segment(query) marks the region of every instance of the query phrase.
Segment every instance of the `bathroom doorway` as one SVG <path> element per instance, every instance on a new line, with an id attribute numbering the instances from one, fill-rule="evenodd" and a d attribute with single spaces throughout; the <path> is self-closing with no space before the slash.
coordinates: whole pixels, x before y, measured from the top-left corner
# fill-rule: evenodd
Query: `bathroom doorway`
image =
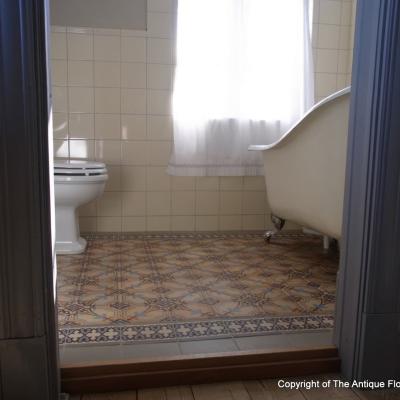
<path id="1" fill-rule="evenodd" d="M 44 322 L 44 329 L 35 331 L 32 328 L 37 320 L 32 321 L 32 325 L 28 324 L 24 328 L 22 324 L 20 326 L 20 333 L 12 331 L 16 335 L 8 334 L 4 335 L 5 330 L 1 329 L 2 335 L 2 349 L 1 356 L 2 360 L 11 360 L 8 364 L 8 371 L 16 371 L 14 376 L 17 376 L 17 371 L 20 371 L 21 364 L 16 364 L 12 362 L 14 353 L 2 350 L 12 348 L 11 343 L 7 342 L 12 338 L 19 338 L 17 346 L 21 346 L 25 339 L 21 339 L 21 332 L 25 332 L 23 336 L 30 340 L 34 337 L 38 344 L 25 341 L 27 352 L 19 351 L 18 355 L 23 355 L 27 357 L 24 361 L 29 362 L 31 366 L 46 365 L 47 371 L 37 368 L 28 369 L 29 372 L 35 372 L 35 376 L 30 373 L 23 376 L 24 380 L 27 384 L 23 389 L 32 388 L 32 393 L 39 393 L 37 398 L 50 398 L 49 394 L 50 390 L 56 391 L 56 377 L 50 371 L 56 371 L 55 349 L 54 336 L 54 322 L 52 317 L 48 314 L 53 312 L 52 301 L 53 302 L 51 281 L 53 277 L 51 269 L 51 250 L 49 245 L 50 241 L 50 226 L 49 221 L 46 216 L 48 216 L 50 207 L 48 203 L 49 193 L 48 176 L 48 166 L 43 164 L 44 159 L 48 162 L 45 143 L 46 145 L 47 138 L 43 139 L 43 134 L 46 130 L 35 129 L 31 135 L 24 135 L 19 142 L 27 146 L 23 147 L 28 153 L 28 157 L 21 157 L 20 149 L 16 149 L 15 146 L 11 146 L 13 140 L 5 142 L 9 151 L 7 154 L 16 156 L 15 160 L 28 160 L 31 164 L 32 160 L 31 154 L 38 154 L 39 165 L 35 163 L 29 165 L 29 168 L 24 169 L 27 184 L 26 187 L 33 190 L 33 194 L 38 195 L 38 197 L 32 196 L 37 201 L 33 201 L 29 196 L 21 196 L 19 192 L 15 192 L 16 186 L 8 186 L 11 190 L 7 195 L 12 201 L 8 202 L 8 211 L 18 212 L 11 206 L 24 205 L 28 207 L 37 207 L 38 212 L 33 212 L 30 217 L 26 219 L 32 227 L 46 227 L 48 228 L 38 230 L 37 236 L 30 235 L 26 235 L 26 226 L 13 225 L 15 229 L 11 231 L 7 229 L 2 236 L 11 238 L 11 233 L 16 232 L 22 236 L 19 239 L 14 237 L 9 247 L 3 247 L 7 250 L 3 253 L 9 255 L 18 253 L 21 257 L 25 257 L 30 262 L 24 262 L 19 264 L 19 270 L 18 278 L 10 269 L 9 273 L 0 275 L 5 283 L 4 287 L 8 290 L 0 293 L 7 293 L 8 299 L 16 300 L 16 294 L 18 294 L 20 303 L 19 304 L 24 311 L 23 316 L 29 315 L 40 316 L 39 320 Z M 44 21 L 40 19 L 44 16 L 43 4 L 38 4 L 31 16 L 28 9 L 27 13 L 16 12 L 6 13 L 6 11 L 13 10 L 12 6 L 19 7 L 21 5 L 14 2 L 2 3 L 2 15 L 17 18 L 26 17 L 24 18 L 32 17 L 31 22 L 40 20 L 38 25 L 27 23 L 25 27 L 34 27 L 31 33 L 34 33 L 30 37 L 36 40 L 41 48 L 44 49 L 44 42 L 43 29 Z M 47 119 L 44 115 L 43 110 L 39 106 L 40 113 L 31 113 L 24 116 L 24 121 L 30 121 L 21 127 L 21 132 L 27 132 L 26 129 L 33 126 L 37 128 L 37 115 L 44 128 L 47 123 Z M 43 81 L 41 86 L 38 80 L 34 79 L 31 81 L 37 83 L 35 98 L 44 98 L 40 90 L 44 88 Z M 15 38 L 20 38 L 21 31 L 17 29 L 20 26 L 17 19 L 13 31 L 9 30 L 16 34 Z M 16 385 L 9 384 L 6 390 L 18 390 L 17 386 L 21 387 L 21 381 Z M 33 381 L 32 376 L 37 378 L 36 382 L 46 382 L 52 385 L 43 384 L 39 389 Z M 1 70 L 2 74 L 20 71 L 16 68 L 11 69 Z M 20 321 L 20 314 L 8 312 L 7 317 L 12 316 Z M 8 380 L 9 375 L 2 375 L 2 379 L 15 384 L 15 380 Z M 14 133 L 9 130 L 5 129 L 8 138 L 12 138 Z M 10 212 L 4 213 L 4 221 L 9 221 Z M 21 292 L 31 295 L 33 297 L 26 296 L 22 302 Z M 12 158 L 8 157 L 5 164 L 10 167 Z M 27 286 L 26 281 L 36 290 L 26 290 Z M 25 104 L 26 99 L 22 97 L 17 104 Z M 64 373 L 63 378 L 68 380 L 68 374 L 71 370 Z M 6 306 L 7 311 L 11 310 L 10 304 L 3 302 Z M 4 57 L 4 59 L 11 60 L 16 60 L 16 57 Z M 31 138 L 37 136 L 40 140 L 32 142 Z M 20 93 L 15 86 L 11 93 Z M 3 229 L 10 226 L 9 222 L 8 224 L 1 224 Z M 1 46 L 4 52 L 10 49 L 6 46 Z M 18 168 L 6 168 L 4 171 L 14 170 L 18 170 Z M 14 114 L 10 114 L 14 121 L 18 121 Z M 33 43 L 28 40 L 24 43 L 31 46 Z M 34 107 L 44 103 L 33 102 Z M 4 263 L 5 266 L 15 266 L 11 263 Z M 39 66 L 32 61 L 31 67 L 33 64 L 36 68 Z M 23 237 L 27 238 L 27 242 L 20 240 Z M 42 97 L 37 97 L 37 92 L 41 93 Z M 123 236 L 119 236 L 117 240 L 123 240 Z M 32 310 L 32 304 L 36 306 L 34 312 Z M 8 291 L 12 287 L 17 289 L 13 291 Z M 43 64 L 39 63 L 41 67 L 43 73 Z M 39 360 L 46 361 L 42 363 L 38 363 Z M 48 392 L 42 392 L 45 387 Z M 21 363 L 24 367 L 28 363 Z M 4 40 L 3 34 L 0 39 Z M 26 277 L 23 281 L 21 276 Z M 41 279 L 34 279 L 39 276 Z M 22 249 L 27 250 L 22 253 Z M 28 51 L 27 54 L 33 54 Z M 9 123 L 7 127 L 12 126 Z M 20 159 L 17 158 L 19 153 Z M 37 351 L 32 353 L 31 350 Z M 36 184 L 40 181 L 40 185 Z M 31 249 L 35 249 L 34 253 Z M 20 393 L 15 391 L 12 393 Z M 356 312 L 353 317 L 357 315 Z"/>
<path id="2" fill-rule="evenodd" d="M 76 13 L 60 13 L 56 7 L 51 20 L 51 51 L 52 87 L 54 95 L 54 156 L 58 159 L 78 159 L 105 163 L 109 177 L 102 196 L 79 209 L 79 225 L 88 246 L 84 254 L 58 256 L 58 312 L 61 363 L 100 361 L 149 356 L 171 356 L 332 345 L 332 338 L 339 252 L 335 246 L 324 252 L 321 236 L 304 232 L 300 226 L 287 222 L 286 228 L 268 244 L 263 239 L 264 230 L 273 229 L 263 176 L 180 177 L 167 175 L 166 169 L 172 145 L 172 118 L 168 103 L 171 97 L 175 58 L 176 1 L 149 2 L 147 10 L 139 7 L 136 11 L 148 25 L 125 27 L 121 22 L 107 28 L 89 24 L 79 27 Z M 354 1 L 334 2 L 335 12 L 318 3 L 314 8 L 313 47 L 316 65 L 324 64 L 327 48 L 333 49 L 335 70 L 332 74 L 324 67 L 315 68 L 316 102 L 349 84 L 351 73 L 351 54 L 354 25 Z M 341 44 L 332 30 L 332 25 L 342 36 Z M 61 0 L 50 3 L 60 8 Z"/>
<path id="3" fill-rule="evenodd" d="M 54 108 L 54 154 L 57 159 L 75 159 L 105 163 L 108 179 L 101 197 L 79 208 L 80 229 L 89 246 L 83 254 L 58 256 L 58 312 L 60 357 L 62 365 L 128 360 L 146 357 L 196 356 L 204 354 L 305 349 L 332 345 L 339 252 L 335 245 L 325 252 L 321 238 L 288 221 L 285 229 L 268 244 L 263 239 L 264 230 L 273 229 L 263 176 L 180 177 L 167 175 L 166 170 L 172 145 L 172 119 L 168 102 L 172 93 L 172 82 L 175 63 L 175 40 L 176 2 L 149 2 L 147 10 L 137 9 L 149 27 L 99 27 L 95 25 L 78 26 L 76 21 L 64 20 L 62 15 L 52 15 L 51 31 Z M 314 10 L 313 50 L 320 64 L 325 58 L 326 48 L 332 48 L 337 67 L 331 74 L 322 67 L 315 72 L 316 102 L 349 84 L 351 73 L 351 54 L 354 25 L 354 1 L 335 2 L 335 13 L 317 4 Z M 332 32 L 332 26 L 342 34 L 342 44 Z"/>

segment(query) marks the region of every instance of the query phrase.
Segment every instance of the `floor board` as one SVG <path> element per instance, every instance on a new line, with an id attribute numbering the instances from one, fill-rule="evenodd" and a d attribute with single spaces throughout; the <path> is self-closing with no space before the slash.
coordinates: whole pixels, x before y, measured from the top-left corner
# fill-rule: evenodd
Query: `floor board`
<path id="1" fill-rule="evenodd" d="M 323 389 L 299 390 L 279 389 L 276 379 L 266 380 L 243 381 L 196 385 L 188 386 L 181 386 L 158 388 L 116 393 L 90 394 L 79 396 L 73 396 L 69 400 L 396 400 L 400 399 L 400 390 L 376 391 L 365 391 L 346 389 L 335 389 L 335 388 Z M 327 380 L 332 378 L 332 375 L 326 375 L 314 378 L 321 380 Z M 305 378 L 287 378 L 293 380 L 302 380 Z"/>
<path id="2" fill-rule="evenodd" d="M 284 400 L 304 400 L 305 398 L 301 391 L 294 389 L 292 390 L 279 388 L 278 384 L 278 380 L 262 380 L 261 383 L 265 389 L 266 395 L 265 399 Z M 292 378 L 286 378 L 292 380 Z M 304 378 L 299 378 L 302 379 Z"/>

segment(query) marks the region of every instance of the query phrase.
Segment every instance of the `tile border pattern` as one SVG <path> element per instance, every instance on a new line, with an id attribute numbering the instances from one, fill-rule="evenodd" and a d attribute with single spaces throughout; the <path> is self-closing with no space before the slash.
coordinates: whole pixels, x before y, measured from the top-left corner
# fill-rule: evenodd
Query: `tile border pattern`
<path id="1" fill-rule="evenodd" d="M 248 318 L 228 319 L 153 324 L 85 327 L 67 328 L 59 329 L 59 344 L 68 344 L 133 343 L 143 343 L 177 341 L 187 341 L 264 335 L 286 333 L 330 330 L 334 326 L 334 315 L 311 315 L 309 316 Z"/>
<path id="2" fill-rule="evenodd" d="M 119 232 L 87 232 L 82 234 L 82 236 L 89 240 L 125 240 L 143 238 L 152 238 L 156 239 L 163 238 L 169 239 L 182 238 L 197 238 L 201 239 L 224 238 L 249 238 L 262 236 L 267 230 L 258 230 L 249 231 L 213 231 L 195 232 L 191 231 L 187 232 L 153 232 L 149 231 L 143 232 L 127 232 L 123 233 Z M 282 238 L 300 238 L 309 236 L 310 235 L 298 230 L 287 230 L 275 234 L 273 238 L 275 240 Z"/>

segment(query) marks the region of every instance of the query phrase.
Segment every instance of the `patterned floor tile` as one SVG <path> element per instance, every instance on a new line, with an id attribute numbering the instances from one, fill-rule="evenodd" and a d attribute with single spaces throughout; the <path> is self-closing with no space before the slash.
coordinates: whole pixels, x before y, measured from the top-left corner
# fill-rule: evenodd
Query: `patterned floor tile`
<path id="1" fill-rule="evenodd" d="M 253 335 L 286 331 L 331 329 L 333 325 L 338 254 L 334 251 L 324 252 L 319 238 L 299 234 L 283 234 L 266 246 L 259 233 L 217 233 L 147 234 L 96 234 L 88 236 L 88 247 L 83 255 L 58 257 L 58 306 L 60 333 L 60 343 L 80 343 L 140 341 L 190 340 L 201 338 Z"/>

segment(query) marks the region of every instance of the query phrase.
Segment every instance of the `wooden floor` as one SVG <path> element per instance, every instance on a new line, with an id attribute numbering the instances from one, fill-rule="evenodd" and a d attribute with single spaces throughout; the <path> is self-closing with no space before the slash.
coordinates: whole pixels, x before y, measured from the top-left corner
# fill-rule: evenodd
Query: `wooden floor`
<path id="1" fill-rule="evenodd" d="M 186 386 L 182 386 L 148 389 L 143 389 L 135 391 L 94 394 L 87 394 L 80 396 L 72 396 L 70 400 L 327 400 L 367 400 L 400 399 L 400 395 L 399 391 L 392 391 L 384 393 L 383 391 L 363 391 L 347 389 L 313 389 L 307 390 L 303 389 L 297 390 L 282 389 L 278 388 L 277 380 L 259 380 L 257 381 L 244 381 Z M 327 380 L 332 378 L 332 376 L 316 377 L 313 379 Z M 305 378 L 287 378 L 293 381 L 302 380 Z M 336 375 L 335 379 L 340 379 Z"/>

